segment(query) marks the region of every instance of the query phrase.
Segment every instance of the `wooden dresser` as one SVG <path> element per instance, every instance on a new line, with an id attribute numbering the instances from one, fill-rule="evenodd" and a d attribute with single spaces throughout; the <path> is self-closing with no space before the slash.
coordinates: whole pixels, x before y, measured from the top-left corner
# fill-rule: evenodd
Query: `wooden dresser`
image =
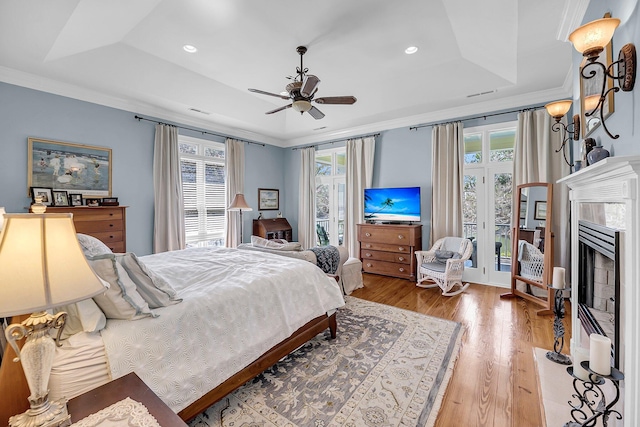
<path id="1" fill-rule="evenodd" d="M 415 252 L 421 250 L 422 225 L 399 225 L 377 224 L 358 224 L 358 239 L 360 243 L 360 257 L 365 272 L 390 276 L 411 280 L 416 280 L 416 262 Z"/>
<path id="2" fill-rule="evenodd" d="M 270 219 L 265 219 L 253 220 L 253 235 L 268 239 L 283 239 L 288 241 L 292 241 L 292 228 L 285 218 L 274 218 Z"/>
<path id="3" fill-rule="evenodd" d="M 47 207 L 47 213 L 72 213 L 76 232 L 93 236 L 105 243 L 114 253 L 122 253 L 126 252 L 126 206 L 119 206 L 83 207 Z"/>

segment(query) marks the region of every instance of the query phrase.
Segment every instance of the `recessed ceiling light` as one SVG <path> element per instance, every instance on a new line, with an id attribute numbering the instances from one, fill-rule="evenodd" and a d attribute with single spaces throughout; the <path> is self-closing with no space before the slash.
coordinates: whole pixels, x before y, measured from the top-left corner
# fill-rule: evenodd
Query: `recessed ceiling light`
<path id="1" fill-rule="evenodd" d="M 418 50 L 419 49 L 415 46 L 411 46 L 405 49 L 405 51 L 406 54 L 413 54 L 417 52 Z"/>
<path id="2" fill-rule="evenodd" d="M 188 45 L 186 45 L 183 46 L 183 50 L 184 50 L 189 53 L 193 53 L 197 52 L 197 48 L 195 46 L 186 44 Z"/>

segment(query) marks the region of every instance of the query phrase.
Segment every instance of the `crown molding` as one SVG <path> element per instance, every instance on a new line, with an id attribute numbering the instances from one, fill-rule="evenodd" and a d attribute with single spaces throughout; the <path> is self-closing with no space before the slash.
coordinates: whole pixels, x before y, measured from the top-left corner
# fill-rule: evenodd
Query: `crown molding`
<path id="1" fill-rule="evenodd" d="M 591 0 L 567 0 L 563 11 L 557 35 L 557 39 L 561 41 L 568 41 L 568 36 L 577 28 L 582 25 L 583 19 Z"/>

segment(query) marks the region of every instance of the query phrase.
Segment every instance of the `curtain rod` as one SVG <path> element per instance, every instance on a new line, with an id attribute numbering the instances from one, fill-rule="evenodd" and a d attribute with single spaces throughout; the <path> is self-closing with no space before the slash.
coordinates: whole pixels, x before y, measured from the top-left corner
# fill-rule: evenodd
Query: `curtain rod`
<path id="1" fill-rule="evenodd" d="M 139 121 L 143 120 L 151 122 L 158 124 L 172 126 L 181 129 L 188 130 L 196 132 L 201 132 L 199 133 L 204 134 L 226 138 L 231 138 L 227 135 L 218 134 L 202 130 L 185 127 L 186 126 L 175 125 L 159 121 L 150 119 L 136 115 L 133 117 Z M 249 143 L 247 144 L 252 144 L 259 145 L 264 147 L 266 145 L 263 143 L 248 141 L 243 141 Z"/>
<path id="2" fill-rule="evenodd" d="M 350 139 L 370 137 L 371 136 L 376 137 L 380 135 L 380 133 L 374 133 L 376 134 L 363 135 L 350 138 L 347 138 L 330 141 L 324 142 L 322 143 L 303 146 L 293 147 L 292 150 L 304 149 L 305 148 L 317 147 L 325 145 L 334 144 L 338 142 L 346 141 Z"/>
<path id="3" fill-rule="evenodd" d="M 424 124 L 419 125 L 410 127 L 409 130 L 416 130 L 420 128 L 439 125 L 478 119 L 482 118 L 486 120 L 487 117 L 497 116 L 502 115 L 536 110 L 541 107 L 530 107 L 526 108 L 496 113 L 486 114 L 478 116 L 465 118 L 457 120 L 450 121 L 444 122 L 436 122 Z"/>

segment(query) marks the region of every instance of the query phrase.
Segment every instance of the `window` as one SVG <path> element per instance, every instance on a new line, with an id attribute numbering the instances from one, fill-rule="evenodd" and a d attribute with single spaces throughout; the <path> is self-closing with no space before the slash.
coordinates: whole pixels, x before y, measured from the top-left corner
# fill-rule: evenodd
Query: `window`
<path id="1" fill-rule="evenodd" d="M 339 245 L 343 244 L 344 224 L 345 191 L 346 157 L 346 148 L 316 151 L 316 219 L 317 243 L 321 245 Z"/>
<path id="2" fill-rule="evenodd" d="M 221 143 L 183 136 L 179 136 L 179 144 L 185 223 L 186 243 L 187 247 L 224 246 L 225 227 L 225 145 Z"/>

